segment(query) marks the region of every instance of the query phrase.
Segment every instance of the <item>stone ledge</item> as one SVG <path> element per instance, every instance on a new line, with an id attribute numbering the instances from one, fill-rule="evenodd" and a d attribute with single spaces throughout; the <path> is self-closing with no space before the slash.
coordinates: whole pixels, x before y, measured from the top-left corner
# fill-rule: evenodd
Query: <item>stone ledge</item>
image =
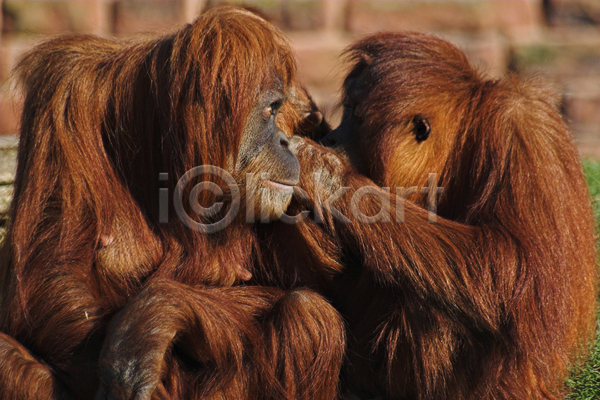
<path id="1" fill-rule="evenodd" d="M 4 222 L 4 216 L 8 210 L 13 193 L 13 184 L 16 171 L 16 160 L 18 141 L 18 137 L 14 136 L 0 136 L 0 229 Z"/>
<path id="2" fill-rule="evenodd" d="M 0 185 L 0 219 L 2 219 L 1 216 L 7 212 L 13 195 L 13 189 L 12 185 Z"/>

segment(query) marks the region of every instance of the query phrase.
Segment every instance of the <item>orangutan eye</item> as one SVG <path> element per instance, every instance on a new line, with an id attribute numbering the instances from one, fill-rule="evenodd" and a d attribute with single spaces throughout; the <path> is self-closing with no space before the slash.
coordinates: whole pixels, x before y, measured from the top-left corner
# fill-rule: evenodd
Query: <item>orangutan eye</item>
<path id="1" fill-rule="evenodd" d="M 280 99 L 271 103 L 270 105 L 266 107 L 261 111 L 261 115 L 263 119 L 267 120 L 272 116 L 276 115 L 281 107 L 284 101 Z"/>
<path id="2" fill-rule="evenodd" d="M 273 109 L 271 105 L 268 105 L 270 106 L 264 108 L 261 112 L 261 114 L 262 118 L 266 120 L 270 118 L 273 113 Z"/>
<path id="3" fill-rule="evenodd" d="M 354 118 L 357 122 L 361 123 L 363 122 L 363 118 L 356 115 L 354 110 L 351 106 L 347 105 L 345 105 L 345 106 L 352 118 Z"/>

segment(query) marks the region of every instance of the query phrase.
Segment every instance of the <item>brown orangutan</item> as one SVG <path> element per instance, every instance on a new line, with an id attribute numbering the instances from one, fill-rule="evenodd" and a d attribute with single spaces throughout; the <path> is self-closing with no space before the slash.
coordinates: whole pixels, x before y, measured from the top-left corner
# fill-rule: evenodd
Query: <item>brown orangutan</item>
<path id="1" fill-rule="evenodd" d="M 246 11 L 218 7 L 169 35 L 121 42 L 82 35 L 63 36 L 41 44 L 28 53 L 17 68 L 25 93 L 15 190 L 1 270 L 0 345 L 0 383 L 2 399 L 223 399 L 335 399 L 345 333 L 339 315 L 322 297 L 306 289 L 291 290 L 236 285 L 252 277 L 256 238 L 246 220 L 252 214 L 274 220 L 288 206 L 300 172 L 299 162 L 288 146 L 292 129 L 308 129 L 321 121 L 317 112 L 308 112 L 307 127 L 299 123 L 310 104 L 299 107 L 293 55 L 281 34 L 262 19 Z M 232 214 L 237 199 L 255 197 L 255 204 Z M 192 169 L 198 166 L 214 166 L 210 169 Z"/>
<path id="2" fill-rule="evenodd" d="M 296 216 L 303 207 L 313 207 L 313 218 L 294 226 L 277 223 L 259 228 L 264 248 L 255 279 L 289 287 L 308 283 L 329 296 L 348 323 L 348 361 L 342 377 L 345 391 L 363 398 L 442 400 L 493 399 L 561 399 L 567 370 L 587 348 L 594 331 L 596 296 L 598 285 L 594 225 L 587 188 L 569 132 L 558 111 L 556 96 L 537 79 L 523 80 L 513 76 L 491 81 L 475 71 L 461 51 L 441 39 L 421 34 L 381 33 L 356 42 L 347 52 L 353 64 L 344 84 L 344 113 L 341 125 L 323 139 L 347 155 L 353 166 L 335 153 L 307 140 L 291 140 L 291 147 L 302 162 L 319 173 L 317 180 L 303 172 L 299 186 L 304 189 L 287 211 Z M 298 245 L 293 249 L 281 248 L 277 239 L 285 234 Z M 414 202 L 404 198 L 417 191 L 415 186 L 423 187 Z M 436 174 L 441 192 L 427 174 Z"/>

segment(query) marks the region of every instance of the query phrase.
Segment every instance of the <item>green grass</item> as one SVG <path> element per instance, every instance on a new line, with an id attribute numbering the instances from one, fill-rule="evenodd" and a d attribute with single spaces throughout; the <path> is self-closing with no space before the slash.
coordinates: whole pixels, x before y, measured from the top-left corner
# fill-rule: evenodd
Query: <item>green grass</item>
<path id="1" fill-rule="evenodd" d="M 596 341 L 588 360 L 585 364 L 573 372 L 571 378 L 567 381 L 567 385 L 571 392 L 566 398 L 570 400 L 596 400 L 600 399 L 600 325 L 598 326 Z M 588 183 L 592 200 L 594 212 L 597 220 L 600 222 L 600 160 L 584 160 L 583 163 L 584 170 Z M 599 310 L 599 320 L 600 318 L 600 308 Z"/>
<path id="2" fill-rule="evenodd" d="M 583 159 L 583 167 L 586 178 L 589 186 L 590 194 L 592 198 L 593 207 L 596 219 L 600 221 L 600 160 Z"/>

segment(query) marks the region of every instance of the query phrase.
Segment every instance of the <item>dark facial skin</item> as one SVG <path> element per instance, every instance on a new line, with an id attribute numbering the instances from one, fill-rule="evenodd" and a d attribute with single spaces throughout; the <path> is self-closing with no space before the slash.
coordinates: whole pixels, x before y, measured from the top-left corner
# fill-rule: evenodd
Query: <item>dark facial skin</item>
<path id="1" fill-rule="evenodd" d="M 328 147 L 334 148 L 340 152 L 348 158 L 357 171 L 363 174 L 368 173 L 365 170 L 366 163 L 361 150 L 360 132 L 363 119 L 357 112 L 360 94 L 356 89 L 359 79 L 355 79 L 350 81 L 347 87 L 347 95 L 343 103 L 343 113 L 341 122 L 339 126 L 321 139 L 320 143 Z"/>
<path id="2" fill-rule="evenodd" d="M 278 217 L 281 212 L 285 211 L 291 200 L 294 186 L 298 183 L 300 174 L 300 165 L 295 155 L 290 151 L 288 136 L 276 125 L 276 117 L 286 99 L 280 88 L 266 90 L 259 98 L 248 119 L 243 134 L 234 171 L 234 176 L 237 182 L 246 182 L 248 192 L 255 195 L 256 214 L 260 219 L 262 203 L 262 216 L 266 212 L 270 219 Z M 254 174 L 252 181 L 246 181 L 248 172 Z"/>

